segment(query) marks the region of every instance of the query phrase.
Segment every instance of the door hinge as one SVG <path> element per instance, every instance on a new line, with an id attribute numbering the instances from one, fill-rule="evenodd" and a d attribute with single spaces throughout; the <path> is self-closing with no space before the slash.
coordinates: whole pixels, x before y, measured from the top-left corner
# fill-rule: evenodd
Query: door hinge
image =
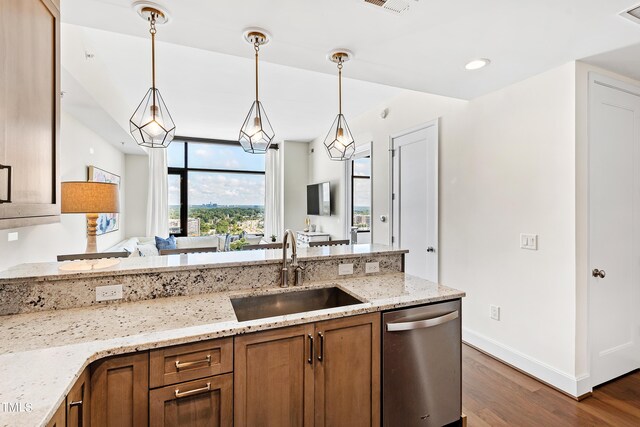
<path id="1" fill-rule="evenodd" d="M 392 193 L 392 200 L 395 200 L 395 193 Z"/>
<path id="2" fill-rule="evenodd" d="M 391 243 L 394 243 L 395 242 L 395 238 L 393 235 L 391 238 Z"/>
<path id="3" fill-rule="evenodd" d="M 396 151 L 397 150 L 393 149 L 388 150 L 391 152 L 392 157 L 394 157 L 396 152 Z"/>

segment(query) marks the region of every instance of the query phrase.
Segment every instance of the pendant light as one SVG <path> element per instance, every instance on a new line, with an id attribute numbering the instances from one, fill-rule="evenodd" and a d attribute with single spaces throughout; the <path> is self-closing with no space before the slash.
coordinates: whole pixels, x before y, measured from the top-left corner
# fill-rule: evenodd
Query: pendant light
<path id="1" fill-rule="evenodd" d="M 239 134 L 239 142 L 246 152 L 254 154 L 262 154 L 266 153 L 270 146 L 275 134 L 264 109 L 262 104 L 259 99 L 259 54 L 260 46 L 267 44 L 269 41 L 269 36 L 266 31 L 259 29 L 249 29 L 244 32 L 244 37 L 246 41 L 254 46 L 255 54 L 255 100 L 252 105 L 247 116 L 244 121 Z"/>
<path id="2" fill-rule="evenodd" d="M 329 54 L 328 59 L 337 64 L 339 81 L 339 112 L 330 129 L 324 141 L 324 145 L 331 160 L 343 161 L 351 159 L 355 152 L 355 142 L 342 111 L 342 70 L 344 62 L 348 61 L 352 56 L 351 52 L 343 50 L 335 51 Z"/>
<path id="3" fill-rule="evenodd" d="M 156 86 L 155 71 L 155 44 L 156 24 L 162 24 L 167 22 L 167 15 L 162 11 L 154 7 L 146 6 L 139 9 L 138 13 L 149 22 L 150 26 L 151 41 L 152 87 L 149 89 L 130 119 L 130 131 L 138 145 L 150 148 L 166 148 L 174 138 L 176 127 L 160 93 Z"/>

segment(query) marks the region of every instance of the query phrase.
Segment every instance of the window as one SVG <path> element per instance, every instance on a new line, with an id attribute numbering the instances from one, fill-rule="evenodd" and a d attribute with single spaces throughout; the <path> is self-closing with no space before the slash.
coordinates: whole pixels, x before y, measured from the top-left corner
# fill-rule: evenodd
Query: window
<path id="1" fill-rule="evenodd" d="M 351 160 L 351 179 L 352 189 L 351 194 L 352 198 L 351 202 L 352 212 L 351 216 L 352 220 L 351 225 L 358 228 L 358 232 L 370 232 L 371 228 L 371 157 L 367 155 Z"/>
<path id="2" fill-rule="evenodd" d="M 264 234 L 265 180 L 265 156 L 246 153 L 237 142 L 199 139 L 193 138 L 176 138 L 168 148 L 169 229 L 171 234 L 181 236 L 198 236 L 218 234 Z"/>

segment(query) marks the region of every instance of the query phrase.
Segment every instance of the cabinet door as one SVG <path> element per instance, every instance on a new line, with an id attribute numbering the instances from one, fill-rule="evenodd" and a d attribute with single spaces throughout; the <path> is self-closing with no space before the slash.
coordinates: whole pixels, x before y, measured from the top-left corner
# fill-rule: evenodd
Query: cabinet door
<path id="1" fill-rule="evenodd" d="M 149 376 L 148 361 L 148 352 L 114 357 L 97 362 L 92 368 L 91 377 L 91 427 L 98 427 L 107 426 L 112 427 L 135 427 L 148 425 L 148 380 Z"/>
<path id="2" fill-rule="evenodd" d="M 226 374 L 152 390 L 149 397 L 150 417 L 150 427 L 198 427 L 202 426 L 213 427 L 233 427 L 233 374 Z"/>
<path id="3" fill-rule="evenodd" d="M 47 222 L 47 217 L 59 215 L 58 144 L 60 93 L 60 11 L 51 0 L 3 0 L 0 4 L 1 45 L 0 82 L 0 162 L 4 167 L 0 169 L 0 199 L 9 199 L 9 186 L 11 190 L 11 203 L 0 203 L 0 228 L 25 225 L 30 222 L 17 222 L 21 218 L 33 218 L 30 223 Z"/>
<path id="4" fill-rule="evenodd" d="M 65 403 L 63 402 L 56 411 L 53 417 L 49 422 L 46 427 L 65 427 Z"/>
<path id="5" fill-rule="evenodd" d="M 67 396 L 66 405 L 66 411 L 67 427 L 88 427 L 90 424 L 90 379 L 89 368 L 87 368 L 78 379 Z"/>
<path id="6" fill-rule="evenodd" d="M 298 426 L 312 426 L 313 419 L 313 325 L 298 326 L 240 336 L 235 338 L 234 385 L 234 418 L 236 427 L 250 427 L 271 426 L 277 427 Z"/>
<path id="7" fill-rule="evenodd" d="M 326 321 L 316 324 L 317 360 L 315 375 L 315 426 L 349 427 L 368 426 L 380 426 L 380 314 L 376 313 Z"/>

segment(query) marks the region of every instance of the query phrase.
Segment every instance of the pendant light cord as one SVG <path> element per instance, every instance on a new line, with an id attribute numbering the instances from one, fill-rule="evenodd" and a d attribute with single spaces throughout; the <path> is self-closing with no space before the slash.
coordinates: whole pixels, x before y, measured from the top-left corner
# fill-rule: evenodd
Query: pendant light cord
<path id="1" fill-rule="evenodd" d="M 341 57 L 340 57 L 338 61 L 338 65 L 337 65 L 339 73 L 339 114 L 342 115 L 342 75 L 343 61 Z"/>
<path id="2" fill-rule="evenodd" d="M 152 49 L 152 92 L 153 100 L 152 107 L 156 107 L 156 89 L 155 66 L 155 50 L 156 20 L 156 13 L 152 12 L 149 19 L 150 21 L 150 29 Z M 152 108 L 152 113 L 154 120 L 156 116 L 156 108 Z"/>
<path id="3" fill-rule="evenodd" d="M 256 103 L 260 102 L 259 101 L 259 70 L 258 66 L 259 62 L 259 53 L 260 45 L 257 41 L 254 43 L 255 55 L 255 87 Z"/>

